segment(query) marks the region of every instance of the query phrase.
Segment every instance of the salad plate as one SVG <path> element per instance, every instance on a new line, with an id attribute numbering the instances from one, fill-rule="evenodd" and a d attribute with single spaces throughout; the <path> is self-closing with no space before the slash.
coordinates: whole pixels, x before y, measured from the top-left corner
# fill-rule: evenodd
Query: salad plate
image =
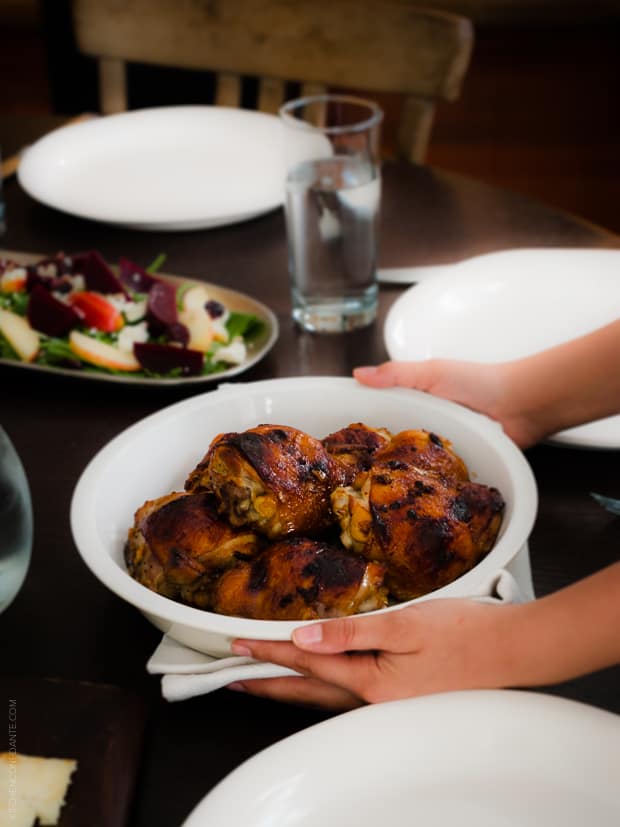
<path id="1" fill-rule="evenodd" d="M 238 827 L 334 825 L 341 827 L 373 827 L 378 824 L 436 827 L 457 824 L 468 827 L 522 827 L 526 825 L 615 827 L 620 821 L 620 716 L 584 704 L 533 692 L 505 690 L 477 690 L 448 693 L 376 704 L 338 715 L 293 735 L 264 750 L 240 765 L 205 796 L 185 821 L 183 827 Z"/>
<path id="2" fill-rule="evenodd" d="M 23 153 L 18 172 L 19 183 L 30 196 L 46 205 L 83 218 L 139 229 L 176 231 L 214 227 L 248 220 L 279 207 L 284 203 L 284 172 L 280 125 L 277 116 L 246 110 L 212 106 L 171 106 L 130 111 L 63 126 L 41 138 Z"/>
<path id="3" fill-rule="evenodd" d="M 152 274 L 155 282 L 170 286 L 172 297 L 188 295 L 192 288 L 197 288 L 199 297 L 206 293 L 208 300 L 226 314 L 221 318 L 233 319 L 243 332 L 237 338 L 242 339 L 242 351 L 238 359 L 225 363 L 206 352 L 201 372 L 155 367 L 150 370 L 137 370 L 135 365 L 131 370 L 101 368 L 99 363 L 80 358 L 81 365 L 65 364 L 64 358 L 49 361 L 38 356 L 30 361 L 20 359 L 17 353 L 6 354 L 7 335 L 6 310 L 12 308 L 13 300 L 2 284 L 2 270 L 0 266 L 0 365 L 30 371 L 41 372 L 88 380 L 149 386 L 190 385 L 221 381 L 244 372 L 263 359 L 277 341 L 279 330 L 277 317 L 265 304 L 244 293 L 200 280 L 157 272 Z M 10 261 L 25 268 L 47 260 L 39 254 L 0 250 L 0 262 Z M 72 363 L 70 333 L 54 339 L 42 336 L 43 341 L 51 341 L 61 358 L 66 354 Z M 174 349 L 174 355 L 181 352 L 193 357 L 203 357 L 179 347 Z M 85 341 L 83 333 L 94 334 L 102 338 L 101 331 L 82 330 L 77 334 Z M 108 267 L 95 251 L 80 256 L 95 254 L 103 266 Z M 120 268 L 112 266 L 108 268 L 116 277 Z M 148 349 L 150 345 L 150 338 L 145 340 Z M 96 344 L 95 356 L 100 352 Z M 142 270 L 147 278 L 150 274 Z M 162 358 L 160 352 L 155 359 Z M 127 322 L 126 328 L 133 327 Z"/>
<path id="4" fill-rule="evenodd" d="M 539 249 L 531 248 L 489 253 L 439 268 L 433 277 L 406 290 L 391 307 L 384 327 L 384 340 L 390 358 L 396 360 L 420 360 L 432 358 L 460 359 L 484 363 L 491 363 L 521 358 L 583 335 L 620 318 L 620 249 Z M 563 431 L 549 438 L 549 442 L 592 449 L 620 449 L 620 414 Z"/>

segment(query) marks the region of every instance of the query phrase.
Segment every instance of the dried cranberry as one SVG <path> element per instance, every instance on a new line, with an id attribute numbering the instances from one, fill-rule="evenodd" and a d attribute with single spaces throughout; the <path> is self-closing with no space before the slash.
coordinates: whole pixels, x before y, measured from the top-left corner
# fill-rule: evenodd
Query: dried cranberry
<path id="1" fill-rule="evenodd" d="M 211 318 L 215 319 L 220 317 L 224 314 L 225 310 L 224 306 L 220 303 L 214 300 L 208 300 L 205 305 L 205 309 Z"/>

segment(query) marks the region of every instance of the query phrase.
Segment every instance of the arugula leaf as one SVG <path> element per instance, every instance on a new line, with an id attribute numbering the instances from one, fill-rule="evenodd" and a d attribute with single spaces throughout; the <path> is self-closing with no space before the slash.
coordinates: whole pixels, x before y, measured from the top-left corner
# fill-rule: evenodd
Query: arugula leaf
<path id="1" fill-rule="evenodd" d="M 146 369 L 142 372 L 134 373 L 134 375 L 145 376 L 143 377 L 150 378 L 159 379 L 164 378 L 164 379 L 181 377 L 183 374 L 181 368 L 174 368 L 167 372 L 163 373 L 150 370 Z"/>
<path id="2" fill-rule="evenodd" d="M 254 339 L 264 330 L 264 323 L 257 317 L 253 314 L 246 314 L 232 310 L 226 322 L 226 327 L 229 333 L 230 341 L 237 336 L 241 336 L 247 341 Z"/>
<path id="3" fill-rule="evenodd" d="M 147 272 L 152 274 L 157 272 L 163 265 L 167 258 L 167 255 L 164 253 L 160 253 L 146 269 L 146 273 Z"/>
<path id="4" fill-rule="evenodd" d="M 178 310 L 182 310 L 184 305 L 184 296 L 186 292 L 196 285 L 191 282 L 183 282 L 177 287 L 176 296 L 176 302 Z"/>
<path id="5" fill-rule="evenodd" d="M 22 316 L 26 316 L 29 300 L 29 294 L 24 291 L 17 291 L 9 293 L 0 293 L 0 307 Z"/>
<path id="6" fill-rule="evenodd" d="M 209 375 L 221 372 L 227 369 L 229 365 L 223 362 L 219 361 L 215 361 L 207 358 L 203 364 L 202 375 Z"/>
<path id="7" fill-rule="evenodd" d="M 17 353 L 1 332 L 0 334 L 0 358 L 20 361 L 19 357 Z"/>
<path id="8" fill-rule="evenodd" d="M 60 338 L 54 337 L 41 336 L 40 349 L 36 359 L 37 363 L 48 365 L 58 365 L 66 362 L 71 363 L 78 363 L 80 360 L 70 348 L 68 341 Z"/>

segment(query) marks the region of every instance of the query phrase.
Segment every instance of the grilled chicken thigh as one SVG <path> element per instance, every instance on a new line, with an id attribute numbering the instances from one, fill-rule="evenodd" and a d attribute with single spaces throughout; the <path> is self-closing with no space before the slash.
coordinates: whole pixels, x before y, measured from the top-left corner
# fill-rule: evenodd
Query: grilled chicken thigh
<path id="1" fill-rule="evenodd" d="M 387 591 L 383 585 L 384 569 L 382 565 L 367 561 L 356 555 L 322 541 L 317 541 L 302 537 L 291 537 L 273 543 L 251 561 L 241 563 L 226 572 L 218 579 L 213 595 L 213 607 L 216 612 L 257 619 L 302 620 L 341 616 L 383 608 L 387 603 Z"/>
<path id="2" fill-rule="evenodd" d="M 346 467 L 346 484 L 351 484 L 359 472 L 368 470 L 371 465 L 372 457 L 378 450 L 387 446 L 391 440 L 392 434 L 386 429 L 374 429 L 362 423 L 353 423 L 325 437 L 322 442 L 329 454 Z"/>
<path id="3" fill-rule="evenodd" d="M 129 530 L 125 551 L 125 560 L 130 574 L 139 582 L 162 595 L 202 608 L 209 608 L 211 586 L 214 578 L 227 568 L 253 556 L 259 551 L 260 541 L 256 534 L 247 530 L 243 531 L 232 527 L 218 517 L 213 498 L 206 493 L 188 494 L 176 492 L 147 502 L 136 511 L 134 525 Z"/>
<path id="4" fill-rule="evenodd" d="M 276 425 L 261 425 L 243 432 L 222 434 L 214 440 L 204 459 L 190 475 L 185 486 L 188 491 L 206 490 L 213 493 L 218 501 L 218 510 L 233 526 L 250 526 L 272 540 L 294 533 L 310 535 L 320 532 L 333 522 L 330 504 L 330 494 L 333 488 L 347 480 L 343 467 L 330 456 L 320 441 L 295 428 Z"/>
<path id="5" fill-rule="evenodd" d="M 409 431 L 395 436 L 387 448 L 375 454 L 370 471 L 357 477 L 353 486 L 336 488 L 332 495 L 332 507 L 340 525 L 343 545 L 371 560 L 383 563 L 387 569 L 386 582 L 392 595 L 399 600 L 411 599 L 434 590 L 454 580 L 481 560 L 494 544 L 502 520 L 504 501 L 496 489 L 469 481 L 465 465 L 446 442 L 433 435 L 420 436 L 421 432 Z"/>
<path id="6" fill-rule="evenodd" d="M 374 454 L 373 459 L 373 464 L 386 464 L 389 468 L 412 467 L 428 470 L 447 479 L 455 479 L 465 481 L 469 479 L 469 474 L 466 466 L 462 459 L 455 453 L 451 442 L 446 439 L 426 430 L 404 430 L 393 436 L 388 444 Z"/>

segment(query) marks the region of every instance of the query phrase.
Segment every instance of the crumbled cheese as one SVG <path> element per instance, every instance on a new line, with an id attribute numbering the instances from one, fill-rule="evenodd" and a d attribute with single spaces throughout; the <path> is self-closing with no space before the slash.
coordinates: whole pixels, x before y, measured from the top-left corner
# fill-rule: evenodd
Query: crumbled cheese
<path id="1" fill-rule="evenodd" d="M 115 294 L 106 294 L 104 298 L 120 312 L 122 312 L 126 303 L 127 303 L 127 299 L 125 295 L 121 293 Z"/>
<path id="2" fill-rule="evenodd" d="M 131 323 L 145 318 L 147 311 L 147 299 L 145 298 L 139 301 L 131 301 L 127 302 L 123 311 L 122 311 L 128 323 Z"/>
<path id="3" fill-rule="evenodd" d="M 218 349 L 215 357 L 217 360 L 226 362 L 230 364 L 240 364 L 246 359 L 247 353 L 246 346 L 241 336 L 238 336 L 233 339 L 231 343 Z"/>
<path id="4" fill-rule="evenodd" d="M 16 266 L 9 269 L 5 270 L 0 280 L 12 280 L 20 278 L 24 278 L 27 276 L 27 272 L 26 268 L 20 266 Z"/>
<path id="5" fill-rule="evenodd" d="M 72 287 L 72 292 L 83 292 L 86 288 L 85 279 L 82 274 L 77 274 L 73 275 L 66 275 L 66 279 L 71 283 Z"/>
<path id="6" fill-rule="evenodd" d="M 137 301 L 130 300 L 123 294 L 110 294 L 105 296 L 106 300 L 116 308 L 120 312 L 124 315 L 127 322 L 131 323 L 145 318 L 147 310 L 147 298 Z"/>
<path id="7" fill-rule="evenodd" d="M 117 345 L 120 350 L 127 352 L 133 352 L 133 345 L 138 342 L 143 343 L 148 341 L 149 336 L 146 322 L 142 322 L 134 325 L 127 325 L 122 328 L 118 335 Z"/>
<path id="8" fill-rule="evenodd" d="M 226 321 L 230 314 L 227 310 L 223 315 L 215 319 L 211 319 L 211 325 L 214 338 L 218 341 L 224 342 L 224 343 L 228 342 L 229 336 L 228 330 L 226 327 Z"/>
<path id="9" fill-rule="evenodd" d="M 51 295 L 58 300 L 63 302 L 66 304 L 70 304 L 70 297 L 77 293 L 85 292 L 85 283 L 84 278 L 81 274 L 75 275 L 66 274 L 62 276 L 62 282 L 63 286 L 69 286 L 69 289 L 59 289 L 51 291 Z"/>
<path id="10" fill-rule="evenodd" d="M 14 284 L 26 279 L 27 277 L 27 272 L 25 268 L 17 266 L 6 270 L 0 277 L 0 289 L 10 289 Z"/>

